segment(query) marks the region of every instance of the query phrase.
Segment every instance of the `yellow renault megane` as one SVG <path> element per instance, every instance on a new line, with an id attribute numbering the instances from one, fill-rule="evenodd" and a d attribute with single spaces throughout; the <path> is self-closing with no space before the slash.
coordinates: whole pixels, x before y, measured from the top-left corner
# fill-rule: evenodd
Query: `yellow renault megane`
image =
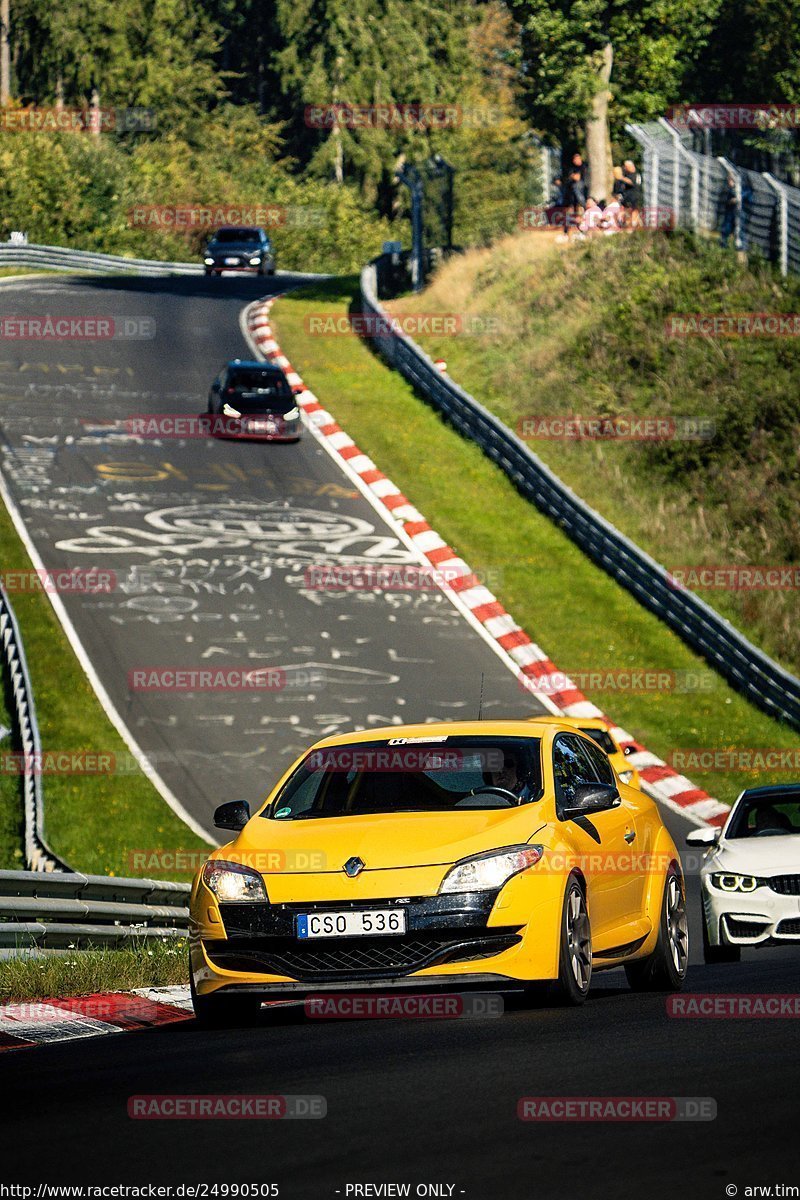
<path id="1" fill-rule="evenodd" d="M 236 835 L 207 860 L 192 888 L 190 949 L 192 994 L 197 1018 L 208 1024 L 245 1023 L 255 1018 L 262 1001 L 346 990 L 516 988 L 548 980 L 558 1001 L 577 1005 L 586 999 L 593 971 L 623 965 L 633 988 L 672 990 L 681 988 L 689 959 L 685 895 L 679 855 L 653 801 L 617 778 L 605 753 L 589 735 L 554 721 L 494 721 L 398 726 L 332 737 L 317 743 L 286 772 L 253 816 L 244 800 L 218 807 L 214 823 Z"/>

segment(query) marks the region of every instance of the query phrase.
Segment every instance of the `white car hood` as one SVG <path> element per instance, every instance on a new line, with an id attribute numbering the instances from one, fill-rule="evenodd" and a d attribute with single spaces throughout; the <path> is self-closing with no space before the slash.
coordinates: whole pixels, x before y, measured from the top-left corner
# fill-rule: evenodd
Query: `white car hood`
<path id="1" fill-rule="evenodd" d="M 714 869 L 754 875 L 791 874 L 800 874 L 800 835 L 791 835 L 724 840 L 710 862 Z"/>

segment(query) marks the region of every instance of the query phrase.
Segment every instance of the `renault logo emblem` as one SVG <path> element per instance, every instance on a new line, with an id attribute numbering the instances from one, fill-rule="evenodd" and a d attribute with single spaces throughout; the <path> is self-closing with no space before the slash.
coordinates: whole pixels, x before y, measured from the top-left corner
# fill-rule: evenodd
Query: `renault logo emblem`
<path id="1" fill-rule="evenodd" d="M 360 857 L 350 857 L 342 867 L 346 875 L 350 878 L 354 878 L 364 869 L 365 864 Z"/>

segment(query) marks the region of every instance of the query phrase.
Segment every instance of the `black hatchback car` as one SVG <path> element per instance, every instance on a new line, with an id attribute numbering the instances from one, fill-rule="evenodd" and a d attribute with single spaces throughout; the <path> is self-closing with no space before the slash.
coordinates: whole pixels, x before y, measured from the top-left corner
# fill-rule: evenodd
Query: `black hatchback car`
<path id="1" fill-rule="evenodd" d="M 221 275 L 223 271 L 249 272 L 261 275 L 273 275 L 275 271 L 275 254 L 271 239 L 262 227 L 237 227 L 231 226 L 218 229 L 208 243 L 204 255 L 205 276 Z"/>
<path id="2" fill-rule="evenodd" d="M 278 366 L 256 361 L 237 360 L 228 363 L 213 383 L 209 392 L 208 411 L 212 416 L 211 431 L 217 436 L 270 441 L 297 441 L 301 438 L 302 426 L 296 398 L 283 371 Z"/>

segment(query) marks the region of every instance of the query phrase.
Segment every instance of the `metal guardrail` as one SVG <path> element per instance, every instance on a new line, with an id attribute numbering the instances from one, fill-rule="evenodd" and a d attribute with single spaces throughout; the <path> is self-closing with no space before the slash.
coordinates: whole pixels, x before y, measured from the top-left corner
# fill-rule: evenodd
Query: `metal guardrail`
<path id="1" fill-rule="evenodd" d="M 104 274 L 127 272 L 140 276 L 162 277 L 174 275 L 204 276 L 204 266 L 198 263 L 157 261 L 58 247 L 28 244 L 0 243 L 0 268 L 27 267 L 56 271 Z M 285 271 L 278 270 L 275 275 L 297 279 L 322 280 L 333 277 L 329 274 L 315 272 Z"/>
<path id="2" fill-rule="evenodd" d="M 379 272 L 383 265 L 383 255 L 361 271 L 361 310 L 386 326 L 373 341 L 374 348 L 464 435 L 472 440 L 508 475 L 520 492 L 563 529 L 581 549 L 723 675 L 729 683 L 765 712 L 800 729 L 800 681 L 763 653 L 700 598 L 675 586 L 665 569 L 584 502 L 551 471 L 508 427 L 453 381 L 440 373 L 426 354 L 412 339 L 394 327 L 379 303 Z M 565 580 L 565 595 L 569 588 L 569 580 Z"/>
<path id="3" fill-rule="evenodd" d="M 200 263 L 162 262 L 34 244 L 22 245 L 10 244 L 0 244 L 0 267 L 33 267 L 41 269 L 73 272 L 77 271 L 104 274 L 117 271 L 130 271 L 139 275 L 162 276 L 178 274 L 191 275 L 202 275 L 204 268 Z"/>
<path id="4" fill-rule="evenodd" d="M 186 937 L 189 925 L 188 901 L 190 889 L 188 884 L 147 879 L 120 878 L 69 873 L 55 873 L 0 871 L 0 957 L 9 957 L 10 953 L 36 950 L 83 949 L 91 947 L 117 947 L 144 939 Z"/>
<path id="5" fill-rule="evenodd" d="M 42 777 L 38 765 L 41 760 L 41 744 L 32 689 L 23 645 L 13 609 L 4 588 L 0 585 L 0 637 L 13 703 L 13 714 L 21 748 L 24 820 L 24 845 L 26 864 L 36 872 L 69 871 L 69 866 L 53 852 L 45 840 Z"/>

